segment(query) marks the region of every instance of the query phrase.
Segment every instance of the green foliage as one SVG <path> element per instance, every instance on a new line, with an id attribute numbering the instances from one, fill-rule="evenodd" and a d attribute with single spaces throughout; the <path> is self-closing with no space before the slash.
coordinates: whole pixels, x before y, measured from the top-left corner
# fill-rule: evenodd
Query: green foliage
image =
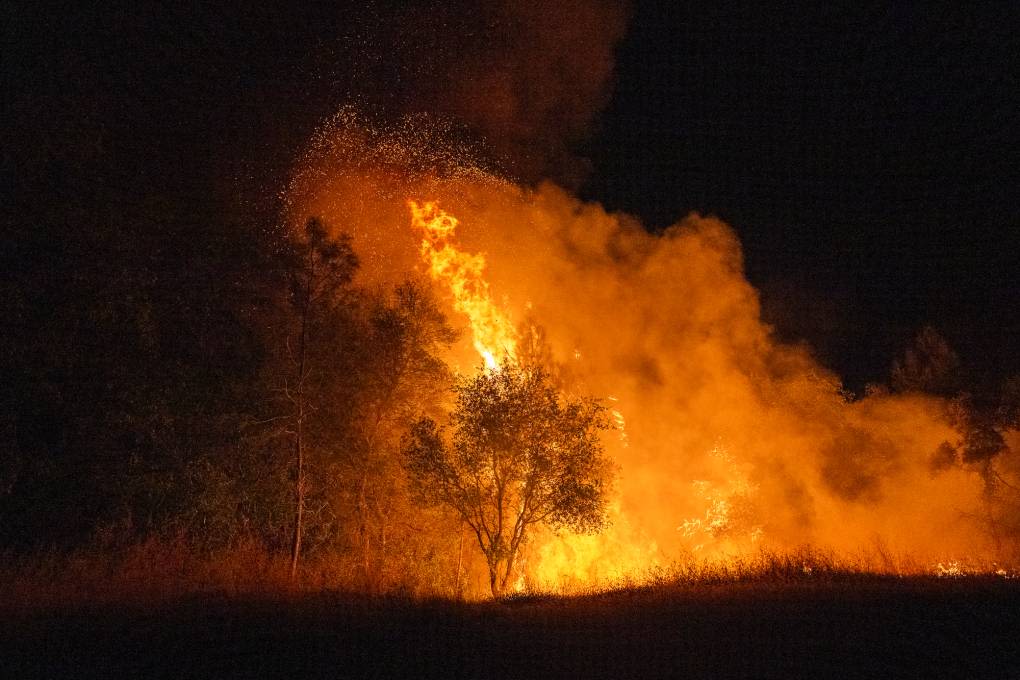
<path id="1" fill-rule="evenodd" d="M 498 371 L 483 371 L 458 383 L 456 404 L 450 416 L 451 436 L 430 417 L 416 421 L 404 441 L 404 458 L 412 489 L 421 503 L 448 505 L 471 528 L 488 565 L 493 596 L 503 593 L 513 572 L 515 559 L 531 525 L 540 524 L 582 532 L 597 533 L 605 524 L 606 487 L 610 477 L 610 464 L 604 455 L 599 433 L 609 427 L 602 405 L 591 399 L 561 399 L 546 373 L 539 367 L 521 368 L 505 361 Z"/>

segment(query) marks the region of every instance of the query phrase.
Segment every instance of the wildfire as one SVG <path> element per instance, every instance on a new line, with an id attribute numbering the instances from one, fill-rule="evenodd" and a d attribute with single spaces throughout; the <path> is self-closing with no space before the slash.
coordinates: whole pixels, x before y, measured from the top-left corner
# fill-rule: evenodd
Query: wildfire
<path id="1" fill-rule="evenodd" d="M 472 333 L 474 346 L 490 370 L 497 368 L 502 357 L 514 360 L 516 356 L 517 334 L 508 316 L 493 302 L 484 273 L 486 262 L 484 254 L 467 253 L 457 248 L 454 238 L 459 219 L 439 208 L 436 202 L 431 201 L 420 204 L 412 200 L 407 203 L 411 213 L 413 227 L 424 235 L 419 251 L 428 266 L 432 280 L 445 282 L 452 294 L 455 309 L 467 317 Z"/>
<path id="2" fill-rule="evenodd" d="M 488 282 L 484 278 L 486 263 L 485 255 L 468 253 L 459 249 L 454 238 L 459 219 L 440 208 L 435 200 L 422 203 L 408 200 L 413 228 L 423 235 L 419 254 L 428 265 L 431 278 L 448 286 L 453 298 L 454 308 L 467 317 L 475 348 L 490 370 L 498 369 L 500 358 L 516 363 L 517 333 L 507 314 L 493 301 Z M 540 536 L 530 555 L 521 556 L 520 573 L 514 587 L 518 592 L 526 588 L 526 572 L 538 584 L 578 585 L 608 578 L 616 579 L 654 563 L 658 546 L 642 541 L 622 539 L 622 527 L 629 527 L 617 499 L 611 508 L 615 530 L 606 536 L 554 535 Z M 623 447 L 628 446 L 625 417 L 615 406 L 617 397 L 609 396 L 614 405 L 609 411 Z M 580 352 L 575 349 L 574 358 L 580 360 Z M 614 558 L 608 564 L 606 558 L 609 554 Z"/>
<path id="3" fill-rule="evenodd" d="M 733 547 L 740 545 L 755 544 L 761 541 L 765 531 L 758 522 L 758 513 L 755 502 L 758 490 L 748 479 L 746 471 L 742 470 L 736 459 L 723 444 L 716 444 L 707 455 L 709 459 L 717 461 L 722 469 L 724 482 L 715 482 L 704 480 L 692 481 L 693 497 L 701 501 L 705 508 L 701 517 L 685 518 L 677 529 L 684 538 L 697 542 L 692 548 L 696 553 L 711 545 L 717 548 L 724 544 Z"/>
<path id="4" fill-rule="evenodd" d="M 957 450 L 967 442 L 956 408 L 935 395 L 879 389 L 851 399 L 837 377 L 804 346 L 785 344 L 761 317 L 761 297 L 745 277 L 740 242 L 731 227 L 714 218 L 691 214 L 664 230 L 646 230 L 636 219 L 581 200 L 551 182 L 524 188 L 474 167 L 469 160 L 422 142 L 430 137 L 411 124 L 390 134 L 348 116 L 332 120 L 308 152 L 288 192 L 288 216 L 298 227 L 309 214 L 351 230 L 367 283 L 396 284 L 412 266 L 425 269 L 471 338 L 446 358 L 456 367 L 475 364 L 479 355 L 488 369 L 533 356 L 551 360 L 568 388 L 602 396 L 615 431 L 603 441 L 618 470 L 608 528 L 596 537 L 535 532 L 522 552 L 519 571 L 531 585 L 584 584 L 690 560 L 737 565 L 759 553 L 779 554 L 809 545 L 885 571 L 951 574 L 997 560 L 1012 578 L 1017 550 L 1016 494 L 1020 430 L 1001 430 L 1009 448 L 981 468 L 958 455 L 933 457 L 948 444 Z M 542 347 L 525 343 L 539 334 L 520 332 L 502 296 L 512 290 L 514 307 L 542 332 Z M 484 219 L 445 212 L 461 203 L 484 207 Z M 807 563 L 818 576 L 821 565 Z"/>
<path id="5" fill-rule="evenodd" d="M 609 411 L 615 426 L 619 433 L 620 442 L 624 448 L 628 447 L 629 443 L 626 427 L 626 420 L 622 412 L 614 406 Z M 609 396 L 607 399 L 615 404 L 619 400 L 614 396 Z"/>

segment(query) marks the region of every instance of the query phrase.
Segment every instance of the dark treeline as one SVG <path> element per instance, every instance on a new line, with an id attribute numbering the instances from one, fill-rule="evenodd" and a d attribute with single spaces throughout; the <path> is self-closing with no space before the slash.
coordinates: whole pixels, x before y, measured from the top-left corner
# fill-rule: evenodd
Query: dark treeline
<path id="1" fill-rule="evenodd" d="M 253 103 L 270 83 L 291 83 L 285 76 L 302 69 L 308 50 L 269 35 L 271 24 L 255 16 L 204 20 L 151 7 L 128 13 L 85 7 L 63 12 L 15 5 L 4 28 L 3 237 L 0 252 L 0 358 L 3 378 L 0 393 L 0 540 L 7 547 L 80 545 L 100 532 L 122 539 L 148 531 L 187 532 L 211 543 L 226 541 L 241 527 L 276 541 L 286 523 L 282 504 L 291 499 L 289 459 L 270 454 L 284 439 L 271 437 L 270 425 L 284 427 L 278 391 L 292 379 L 286 340 L 297 319 L 290 282 L 300 275 L 301 242 L 275 225 L 273 199 L 253 204 L 251 188 L 270 186 L 284 170 L 274 164 L 321 112 L 313 106 L 298 120 L 292 106 L 278 125 L 294 138 L 251 146 L 264 130 Z M 331 376 L 351 371 L 381 309 L 398 311 L 395 292 L 359 292 L 346 287 L 342 303 L 350 336 L 335 352 Z M 259 504 L 241 493 L 237 469 L 259 481 Z M 265 166 L 238 176 L 247 159 L 264 154 Z M 275 87 L 268 107 L 293 97 L 286 87 Z M 356 419 L 349 409 L 340 414 L 348 425 Z"/>
<path id="2" fill-rule="evenodd" d="M 333 558 L 335 582 L 368 589 L 395 585 L 459 591 L 470 566 L 463 529 L 450 512 L 410 506 L 399 443 L 413 418 L 443 416 L 453 378 L 439 356 L 455 337 L 426 286 L 412 279 L 385 290 L 357 285 L 357 255 L 343 236 L 344 225 L 309 221 L 304 231 L 281 227 L 279 194 L 294 160 L 320 120 L 351 99 L 377 113 L 401 116 L 414 96 L 415 43 L 390 34 L 397 18 L 412 29 L 404 3 L 385 3 L 369 8 L 269 6 L 241 14 L 215 9 L 80 7 L 57 13 L 26 3 L 12 8 L 3 41 L 5 125 L 0 131 L 4 188 L 0 261 L 0 553 L 18 556 L 50 551 L 116 557 L 149 540 L 182 547 L 193 557 L 253 544 L 267 555 Z M 368 56 L 402 45 L 407 53 L 390 64 Z"/>
<path id="3" fill-rule="evenodd" d="M 416 527 L 405 524 L 398 441 L 412 418 L 438 411 L 452 378 L 438 355 L 455 337 L 426 286 L 411 279 L 391 289 L 368 290 L 352 284 L 358 260 L 344 237 L 331 237 L 319 222 L 310 219 L 305 234 L 290 234 L 270 222 L 236 221 L 147 196 L 132 201 L 97 190 L 79 201 L 53 203 L 12 224 L 16 236 L 4 250 L 3 419 L 0 467 L 0 540 L 7 550 L 96 546 L 111 550 L 155 535 L 184 541 L 199 552 L 254 539 L 275 553 L 293 549 L 295 509 L 303 508 L 303 555 L 327 549 L 347 556 L 353 577 L 383 579 L 388 570 L 406 570 L 395 550 L 423 569 L 437 552 L 421 529 L 444 519 L 418 511 Z"/>
<path id="4" fill-rule="evenodd" d="M 265 39 L 273 21 L 199 22 L 205 28 L 188 32 L 189 20 L 141 10 L 130 16 L 90 10 L 58 15 L 21 6 L 5 29 L 4 188 L 0 261 L 0 550 L 7 552 L 123 546 L 153 536 L 182 541 L 200 552 L 255 539 L 273 553 L 288 554 L 292 546 L 298 492 L 305 512 L 302 555 L 329 551 L 347 555 L 352 578 L 379 579 L 408 567 L 393 555 L 398 551 L 423 571 L 440 553 L 420 529 L 447 518 L 418 510 L 415 528 L 396 521 L 402 476 L 394 473 L 399 438 L 409 418 L 436 411 L 451 378 L 437 355 L 454 337 L 426 287 L 412 280 L 387 290 L 363 289 L 352 282 L 358 259 L 343 238 L 332 238 L 313 220 L 304 234 L 280 227 L 275 196 L 295 144 L 333 103 L 283 106 L 295 85 L 284 77 L 307 67 L 308 49 Z M 268 126 L 252 103 L 269 96 L 281 119 Z M 295 446 L 299 424 L 304 465 L 299 484 Z M 250 147 L 271 126 L 281 136 Z M 428 536 L 459 537 L 455 528 Z"/>

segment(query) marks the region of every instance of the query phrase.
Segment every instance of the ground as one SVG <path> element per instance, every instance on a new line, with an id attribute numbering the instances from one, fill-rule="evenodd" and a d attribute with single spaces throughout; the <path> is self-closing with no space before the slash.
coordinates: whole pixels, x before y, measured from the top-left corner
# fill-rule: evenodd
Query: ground
<path id="1" fill-rule="evenodd" d="M 991 577 L 953 579 L 857 577 L 836 580 L 685 585 L 625 590 L 584 597 L 521 597 L 505 602 L 470 603 L 363 597 L 330 593 L 279 598 L 197 596 L 158 605 L 75 605 L 40 611 L 7 611 L 0 625 L 1 675 L 13 678 L 92 677 L 325 678 L 365 677 L 464 678 L 1020 678 L 1020 581 Z"/>

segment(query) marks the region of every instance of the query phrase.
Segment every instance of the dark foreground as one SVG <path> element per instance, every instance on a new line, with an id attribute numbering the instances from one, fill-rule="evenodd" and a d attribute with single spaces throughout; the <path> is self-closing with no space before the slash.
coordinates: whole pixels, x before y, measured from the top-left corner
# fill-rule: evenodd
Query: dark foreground
<path id="1" fill-rule="evenodd" d="M 471 604 L 322 595 L 283 600 L 241 600 L 210 596 L 157 606 L 81 606 L 45 613 L 5 613 L 0 622 L 0 676 L 13 678 L 86 677 L 330 678 L 361 677 L 458 678 L 667 678 L 1020 678 L 1020 581 L 977 577 L 957 580 L 857 578 L 843 581 L 706 585 L 622 591 L 584 598 L 523 598 L 506 603 Z"/>

